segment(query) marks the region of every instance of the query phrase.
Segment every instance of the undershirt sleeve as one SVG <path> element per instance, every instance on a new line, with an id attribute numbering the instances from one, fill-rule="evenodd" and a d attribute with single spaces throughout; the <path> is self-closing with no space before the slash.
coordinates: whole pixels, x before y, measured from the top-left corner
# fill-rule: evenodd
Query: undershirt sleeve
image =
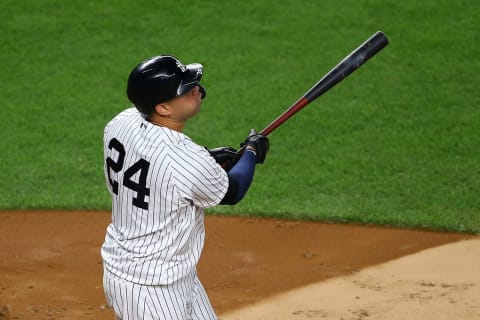
<path id="1" fill-rule="evenodd" d="M 228 177 L 229 183 L 228 189 L 225 195 L 220 204 L 233 205 L 237 203 L 242 200 L 250 186 L 253 179 L 255 169 L 256 161 L 256 155 L 253 151 L 249 150 L 245 150 L 245 151 L 240 159 L 232 168 L 228 173 Z"/>

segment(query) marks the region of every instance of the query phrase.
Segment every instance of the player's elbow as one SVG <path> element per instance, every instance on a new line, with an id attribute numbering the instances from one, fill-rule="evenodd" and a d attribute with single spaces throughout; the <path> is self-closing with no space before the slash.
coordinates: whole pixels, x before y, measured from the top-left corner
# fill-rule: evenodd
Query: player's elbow
<path id="1" fill-rule="evenodd" d="M 228 189 L 224 197 L 220 203 L 220 205 L 234 205 L 238 203 L 244 197 L 239 197 L 238 192 L 239 194 L 239 185 L 237 181 L 229 176 L 229 184 Z"/>

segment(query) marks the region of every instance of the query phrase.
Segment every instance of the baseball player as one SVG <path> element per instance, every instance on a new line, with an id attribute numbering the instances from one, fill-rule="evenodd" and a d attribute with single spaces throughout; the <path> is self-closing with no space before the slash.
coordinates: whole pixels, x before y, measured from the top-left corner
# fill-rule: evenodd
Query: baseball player
<path id="1" fill-rule="evenodd" d="M 157 56 L 142 62 L 132 70 L 128 79 L 127 94 L 134 107 L 125 110 L 113 118 L 106 126 L 104 132 L 104 168 L 107 186 L 112 198 L 112 222 L 107 228 L 105 240 L 101 250 L 104 268 L 104 288 L 107 301 L 113 310 L 117 319 L 217 319 L 204 289 L 197 276 L 196 268 L 204 243 L 204 209 L 221 204 L 235 204 L 243 198 L 252 181 L 256 164 L 264 162 L 269 146 L 268 139 L 252 130 L 244 142 L 244 152 L 240 155 L 231 148 L 218 148 L 210 150 L 196 144 L 182 132 L 187 121 L 200 111 L 201 104 L 207 93 L 200 83 L 203 71 L 202 65 L 196 63 L 185 65 L 173 56 Z"/>

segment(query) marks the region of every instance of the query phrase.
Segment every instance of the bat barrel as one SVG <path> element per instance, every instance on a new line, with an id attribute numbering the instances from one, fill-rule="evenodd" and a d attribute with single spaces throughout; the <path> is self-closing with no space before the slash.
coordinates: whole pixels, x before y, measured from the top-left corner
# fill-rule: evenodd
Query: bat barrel
<path id="1" fill-rule="evenodd" d="M 378 31 L 350 54 L 346 57 L 336 66 L 332 69 L 321 79 L 305 94 L 305 98 L 310 102 L 324 93 L 348 76 L 382 49 L 388 44 L 388 38 L 380 31 Z"/>

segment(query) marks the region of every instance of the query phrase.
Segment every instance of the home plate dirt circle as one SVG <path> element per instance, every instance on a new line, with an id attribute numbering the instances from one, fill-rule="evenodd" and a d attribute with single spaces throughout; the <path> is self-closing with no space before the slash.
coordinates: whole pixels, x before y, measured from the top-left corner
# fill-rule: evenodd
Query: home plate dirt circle
<path id="1" fill-rule="evenodd" d="M 480 319 L 480 282 L 478 268 L 480 264 L 480 237 L 471 235 L 346 225 L 341 225 L 271 219 L 207 216 L 206 221 L 207 237 L 198 272 L 220 319 L 456 319 Z M 105 304 L 102 285 L 102 264 L 99 252 L 110 217 L 110 212 L 64 212 L 2 211 L 0 217 L 0 319 L 113 319 L 112 311 Z"/>

